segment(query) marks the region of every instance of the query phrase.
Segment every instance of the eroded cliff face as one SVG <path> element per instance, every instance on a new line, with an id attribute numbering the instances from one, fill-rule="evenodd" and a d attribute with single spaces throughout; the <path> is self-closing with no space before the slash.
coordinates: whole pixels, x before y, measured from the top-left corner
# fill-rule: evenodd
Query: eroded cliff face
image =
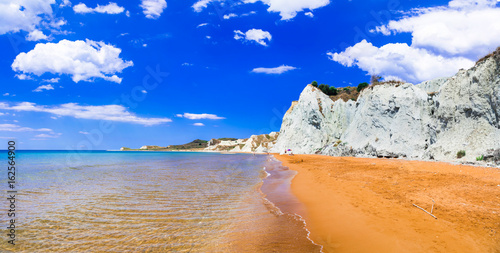
<path id="1" fill-rule="evenodd" d="M 419 159 L 453 160 L 459 150 L 466 150 L 466 155 L 462 160 L 475 161 L 478 156 L 491 154 L 493 150 L 500 148 L 500 54 L 495 54 L 468 70 L 462 70 L 451 78 L 440 78 L 416 85 L 410 84 L 383 84 L 369 87 L 363 90 L 357 101 L 333 101 L 314 86 L 308 85 L 301 94 L 298 102 L 285 114 L 278 139 L 272 151 L 278 152 L 290 148 L 296 153 L 308 154 L 313 153 L 341 156 L 366 156 L 405 157 Z"/>
<path id="2" fill-rule="evenodd" d="M 340 100 L 334 102 L 326 95 L 321 91 L 309 84 L 301 94 L 298 102 L 294 102 L 291 107 L 284 116 L 279 136 L 273 150 L 275 152 L 281 152 L 287 149 L 292 149 L 293 152 L 306 154 L 309 153 L 314 153 L 341 137 L 352 120 L 352 116 L 355 110 L 355 101 L 344 102 Z"/>

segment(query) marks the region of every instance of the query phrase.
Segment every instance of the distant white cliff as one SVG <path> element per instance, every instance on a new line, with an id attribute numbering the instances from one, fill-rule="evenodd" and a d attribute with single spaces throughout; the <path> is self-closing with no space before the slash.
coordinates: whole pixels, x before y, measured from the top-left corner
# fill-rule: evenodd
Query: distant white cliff
<path id="1" fill-rule="evenodd" d="M 357 100 L 345 102 L 341 100 L 333 101 L 321 91 L 311 85 L 307 86 L 300 95 L 298 102 L 294 102 L 284 117 L 279 136 L 271 152 L 281 152 L 285 149 L 292 149 L 293 153 L 311 154 L 315 153 L 338 156 L 404 157 L 418 159 L 453 160 L 457 158 L 457 152 L 463 150 L 467 154 L 460 160 L 475 161 L 477 156 L 492 157 L 493 151 L 500 148 L 500 50 L 494 53 L 468 70 L 460 70 L 454 77 L 436 79 L 416 85 L 411 84 L 389 83 L 371 86 L 363 90 Z"/>
<path id="2" fill-rule="evenodd" d="M 274 146 L 278 137 L 279 133 L 277 132 L 271 132 L 270 134 L 254 135 L 247 139 L 228 140 L 224 140 L 212 139 L 208 142 L 208 146 L 204 151 L 219 151 L 242 152 L 250 152 L 265 153 L 270 151 Z"/>

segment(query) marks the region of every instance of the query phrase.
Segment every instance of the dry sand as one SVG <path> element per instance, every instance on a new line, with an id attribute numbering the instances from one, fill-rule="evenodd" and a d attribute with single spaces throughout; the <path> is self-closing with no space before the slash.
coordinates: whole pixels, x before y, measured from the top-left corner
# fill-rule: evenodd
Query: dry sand
<path id="1" fill-rule="evenodd" d="M 381 159 L 321 156 L 317 155 L 275 155 L 284 165 L 298 172 L 292 182 L 292 191 L 306 207 L 307 213 L 305 218 L 313 240 L 324 246 L 323 252 L 500 252 L 500 170 L 495 168 L 474 167 L 437 162 L 410 161 L 397 159 Z M 430 212 L 433 204 L 432 198 L 435 202 L 433 213 L 437 219 L 412 205 L 415 204 Z"/>

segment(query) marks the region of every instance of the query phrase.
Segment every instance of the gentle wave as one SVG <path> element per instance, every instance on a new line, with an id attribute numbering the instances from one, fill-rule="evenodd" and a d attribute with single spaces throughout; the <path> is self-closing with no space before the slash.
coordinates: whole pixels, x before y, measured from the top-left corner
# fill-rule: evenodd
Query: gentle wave
<path id="1" fill-rule="evenodd" d="M 291 213 L 286 215 L 290 215 L 295 219 L 303 223 L 303 228 L 307 233 L 307 238 L 311 243 L 320 247 L 320 252 L 323 253 L 324 246 L 313 241 L 310 236 L 311 233 L 309 229 L 307 229 L 307 224 L 305 219 L 299 214 L 295 212 L 296 213 Z M 282 166 L 280 161 L 273 156 L 271 155 L 269 159 L 270 160 L 274 162 L 279 164 L 279 166 Z M 278 209 L 280 208 L 273 204 L 274 207 Z M 290 183 L 291 185 L 291 181 L 295 175 L 290 179 Z M 269 177 L 272 174 L 270 174 L 266 171 Z M 283 182 L 283 184 L 287 184 L 287 182 Z M 273 203 L 268 200 L 271 204 Z M 264 169 L 265 171 L 265 166 Z M 281 210 L 280 211 L 282 214 Z"/>
<path id="2" fill-rule="evenodd" d="M 303 228 L 307 233 L 306 238 L 313 244 L 321 248 L 318 250 L 323 253 L 323 246 L 314 242 L 310 237 L 310 232 L 307 228 L 307 224 L 305 219 L 298 213 L 298 210 L 290 209 L 286 213 L 282 211 L 278 204 L 276 204 L 269 200 L 264 192 L 260 191 L 262 195 L 262 197 L 265 201 L 268 208 L 270 208 L 271 212 L 277 215 L 283 216 L 287 216 L 294 220 L 303 223 Z M 282 184 L 290 188 L 291 180 L 292 180 L 296 173 L 291 174 L 286 177 L 277 179 L 278 184 Z M 269 161 L 275 163 L 274 166 L 282 168 L 288 171 L 288 169 L 282 166 L 280 161 L 273 156 L 269 156 Z M 266 167 L 263 167 L 263 170 L 267 173 L 266 179 L 272 176 L 272 171 L 268 172 Z M 294 197 L 289 188 L 288 194 L 289 192 L 289 201 Z M 304 208 L 303 204 L 301 208 Z"/>

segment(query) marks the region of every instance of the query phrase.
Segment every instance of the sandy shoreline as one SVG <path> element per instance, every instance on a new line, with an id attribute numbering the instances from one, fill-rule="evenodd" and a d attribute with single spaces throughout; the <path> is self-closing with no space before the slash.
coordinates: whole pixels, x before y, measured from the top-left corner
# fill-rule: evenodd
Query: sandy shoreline
<path id="1" fill-rule="evenodd" d="M 274 155 L 283 165 L 298 172 L 292 182 L 291 190 L 307 208 L 306 222 L 312 238 L 315 242 L 324 246 L 324 252 L 500 252 L 500 170 L 496 168 L 475 167 L 437 162 L 412 161 L 396 159 L 383 159 L 321 156 L 317 155 Z M 437 219 L 412 205 L 415 204 L 430 212 L 433 204 L 432 200 L 435 201 L 433 212 Z"/>

